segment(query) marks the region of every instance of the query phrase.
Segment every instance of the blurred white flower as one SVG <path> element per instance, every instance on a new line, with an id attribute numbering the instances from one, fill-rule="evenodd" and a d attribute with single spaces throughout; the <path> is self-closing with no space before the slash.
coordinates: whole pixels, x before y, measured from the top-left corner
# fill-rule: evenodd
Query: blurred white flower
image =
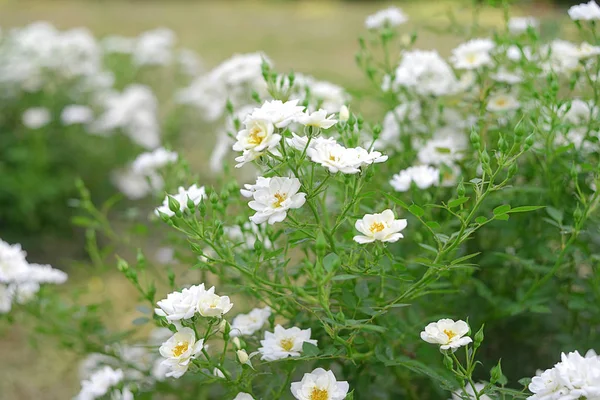
<path id="1" fill-rule="evenodd" d="M 476 400 L 477 398 L 472 387 L 469 385 L 467 385 L 466 389 L 465 389 L 470 400 Z M 453 393 L 452 394 L 452 400 L 464 400 L 464 393 L 461 391 L 457 391 Z M 475 386 L 475 390 L 479 393 L 484 389 L 485 385 L 485 384 L 480 383 L 476 383 Z M 479 396 L 479 400 L 492 400 L 489 396 L 485 395 L 481 395 L 483 396 Z"/>
<path id="2" fill-rule="evenodd" d="M 350 113 L 349 108 L 345 105 L 343 105 L 340 109 L 339 114 L 338 112 L 338 117 L 341 122 L 345 122 L 349 119 L 350 115 Z"/>
<path id="3" fill-rule="evenodd" d="M 299 151 L 308 150 L 307 146 L 312 148 L 327 144 L 337 144 L 336 140 L 332 138 L 326 138 L 319 136 L 310 138 L 310 143 L 308 136 L 299 136 L 292 132 L 292 138 L 286 138 L 285 141 L 287 145 Z"/>
<path id="4" fill-rule="evenodd" d="M 138 155 L 131 165 L 131 170 L 135 173 L 148 176 L 155 173 L 158 170 L 169 164 L 174 163 L 178 160 L 178 154 L 175 152 L 166 150 L 164 147 L 160 147 L 155 150 Z"/>
<path id="5" fill-rule="evenodd" d="M 220 296 L 215 294 L 215 288 L 214 286 L 209 289 L 200 293 L 198 298 L 197 309 L 199 314 L 205 317 L 221 317 L 225 314 L 230 311 L 233 306 L 228 296 Z"/>
<path id="6" fill-rule="evenodd" d="M 261 241 L 263 246 L 268 249 L 272 248 L 273 245 L 268 236 L 262 233 L 258 225 L 250 221 L 248 221 L 241 227 L 237 225 L 224 227 L 224 232 L 234 243 L 243 242 L 247 249 L 253 250 L 257 239 Z"/>
<path id="7" fill-rule="evenodd" d="M 403 13 L 401 9 L 397 7 L 388 7 L 390 8 L 383 9 L 373 14 L 368 16 L 365 21 L 365 25 L 367 29 L 379 29 L 388 26 L 392 27 L 400 25 L 404 23 L 408 20 L 407 16 Z"/>
<path id="8" fill-rule="evenodd" d="M 119 384 L 123 379 L 123 371 L 119 369 L 115 370 L 108 366 L 105 366 L 91 375 L 89 379 L 81 382 L 82 389 L 75 398 L 77 400 L 91 400 L 100 398 L 107 394 L 110 388 Z"/>
<path id="9" fill-rule="evenodd" d="M 22 115 L 22 122 L 24 126 L 30 129 L 38 129 L 43 127 L 47 125 L 51 120 L 51 116 L 50 112 L 47 108 L 41 107 L 34 107 L 26 110 Z"/>
<path id="10" fill-rule="evenodd" d="M 600 20 L 600 6 L 593 0 L 591 0 L 587 3 L 582 3 L 578 5 L 575 5 L 569 8 L 568 13 L 571 19 L 575 21 L 581 20 L 585 21 Z"/>
<path id="11" fill-rule="evenodd" d="M 160 316 L 164 316 L 169 322 L 178 321 L 184 319 L 191 319 L 197 311 L 198 302 L 200 298 L 201 294 L 205 292 L 204 284 L 200 284 L 185 288 L 180 292 L 173 292 L 168 294 L 167 298 L 157 302 L 158 308 L 155 309 L 155 313 Z"/>
<path id="12" fill-rule="evenodd" d="M 233 337 L 242 336 L 249 336 L 261 329 L 268 320 L 271 314 L 271 310 L 268 306 L 263 308 L 255 308 L 247 314 L 238 314 L 233 320 L 231 326 L 231 331 L 230 335 Z"/>
<path id="13" fill-rule="evenodd" d="M 266 101 L 260 108 L 255 108 L 250 115 L 248 115 L 244 121 L 245 124 L 254 121 L 268 121 L 276 127 L 281 128 L 287 127 L 291 123 L 296 121 L 299 117 L 303 116 L 304 106 L 298 106 L 299 100 L 294 100 L 286 101 L 285 103 L 279 100 L 274 100 L 270 101 Z"/>
<path id="14" fill-rule="evenodd" d="M 291 389 L 292 395 L 299 400 L 342 400 L 346 398 L 349 390 L 349 385 L 347 381 L 338 381 L 332 371 L 328 370 L 327 371 L 321 368 L 317 368 L 310 373 L 305 373 L 301 381 L 291 383 Z"/>
<path id="15" fill-rule="evenodd" d="M 0 314 L 9 313 L 12 307 L 13 294 L 13 290 L 7 285 L 0 283 Z"/>
<path id="16" fill-rule="evenodd" d="M 241 392 L 236 395 L 236 397 L 232 400 L 254 400 L 254 399 L 250 394 L 242 392 Z"/>
<path id="17" fill-rule="evenodd" d="M 301 185 L 299 180 L 295 178 L 275 177 L 269 180 L 268 187 L 260 188 L 253 192 L 253 200 L 249 202 L 249 207 L 257 212 L 249 219 L 258 225 L 264 222 L 271 224 L 282 221 L 286 218 L 288 209 L 296 209 L 302 207 L 306 200 L 306 193 L 297 193 Z"/>
<path id="18" fill-rule="evenodd" d="M 528 389 L 534 394 L 527 399 L 530 400 L 561 400 L 566 399 L 570 400 L 586 398 L 587 399 L 595 399 L 600 398 L 600 358 L 593 353 L 588 352 L 584 358 L 577 351 L 566 354 L 562 352 L 561 357 L 561 361 L 552 368 L 545 371 L 538 376 L 533 377 Z"/>
<path id="19" fill-rule="evenodd" d="M 166 28 L 160 28 L 145 32 L 138 36 L 134 43 L 132 51 L 133 63 L 139 66 L 152 65 L 169 65 L 173 59 L 173 49 L 176 39 L 174 32 Z"/>
<path id="20" fill-rule="evenodd" d="M 531 28 L 536 29 L 539 27 L 539 21 L 535 17 L 529 16 L 524 17 L 511 17 L 508 22 L 508 29 L 511 33 L 515 34 L 519 34 L 527 31 L 527 29 L 531 27 Z"/>
<path id="21" fill-rule="evenodd" d="M 412 50 L 403 52 L 401 61 L 395 72 L 395 79 L 391 83 L 388 76 L 383 85 L 383 89 L 396 91 L 400 86 L 412 89 L 418 94 L 424 96 L 440 96 L 452 94 L 457 90 L 458 82 L 454 73 L 450 67 L 440 56 L 437 51 Z"/>
<path id="22" fill-rule="evenodd" d="M 196 207 L 204 199 L 206 198 L 206 194 L 204 186 L 199 187 L 195 184 L 186 189 L 179 187 L 178 189 L 178 193 L 174 195 L 167 195 L 164 200 L 162 206 L 156 208 L 155 213 L 158 217 L 162 213 L 170 217 L 176 214 L 169 207 L 169 198 L 171 197 L 179 203 L 179 210 L 182 211 L 188 210 L 188 201 L 191 201 Z"/>
<path id="23" fill-rule="evenodd" d="M 553 72 L 564 74 L 569 74 L 581 68 L 579 64 L 580 54 L 580 50 L 578 46 L 568 41 L 559 39 L 555 39 L 549 44 L 542 46 L 540 53 L 542 56 L 541 68 L 546 72 L 555 71 Z"/>
<path id="24" fill-rule="evenodd" d="M 181 329 L 159 347 L 159 353 L 166 359 L 162 361 L 163 366 L 168 367 L 169 372 L 165 373 L 167 377 L 179 378 L 187 371 L 191 362 L 204 348 L 204 339 L 197 340 L 194 331 L 190 328 L 186 327 Z"/>
<path id="25" fill-rule="evenodd" d="M 461 320 L 456 321 L 456 322 L 451 319 L 440 319 L 439 321 L 428 324 L 420 335 L 422 340 L 434 344 L 439 344 L 441 350 L 456 349 L 472 342 L 471 338 L 464 335 L 467 335 L 470 329 L 467 323 Z"/>
<path id="26" fill-rule="evenodd" d="M 515 84 L 519 83 L 523 81 L 523 79 L 521 75 L 515 72 L 511 72 L 503 67 L 499 67 L 496 73 L 490 74 L 491 78 L 499 82 L 510 84 Z"/>
<path id="27" fill-rule="evenodd" d="M 577 49 L 578 51 L 578 56 L 581 60 L 586 58 L 595 56 L 600 55 L 600 46 L 595 46 L 590 44 L 586 42 L 584 42 L 579 45 Z"/>
<path id="28" fill-rule="evenodd" d="M 490 52 L 494 49 L 495 45 L 492 40 L 485 38 L 483 39 L 473 39 L 465 43 L 461 44 L 456 48 L 452 50 L 452 55 L 450 59 L 456 69 L 468 69 L 466 70 L 477 69 L 486 66 L 491 66 L 493 63 Z"/>
<path id="29" fill-rule="evenodd" d="M 128 54 L 132 53 L 135 45 L 135 38 L 131 38 L 118 35 L 110 35 L 103 38 L 100 43 L 105 53 L 115 53 Z"/>
<path id="30" fill-rule="evenodd" d="M 129 168 L 113 171 L 111 179 L 116 188 L 128 198 L 132 200 L 140 199 L 152 193 L 163 189 L 164 185 L 164 182 L 161 176 L 157 174 L 144 175 L 135 173 Z"/>
<path id="31" fill-rule="evenodd" d="M 355 228 L 363 235 L 358 235 L 354 236 L 353 240 L 360 244 L 371 243 L 377 240 L 384 242 L 395 242 L 404 237 L 400 232 L 407 227 L 407 219 L 402 219 L 396 220 L 393 210 L 387 209 L 381 213 L 371 214 L 366 214 L 363 218 L 356 221 Z"/>
<path id="32" fill-rule="evenodd" d="M 327 116 L 327 111 L 323 109 L 320 109 L 311 113 L 305 113 L 297 117 L 297 121 L 301 124 L 305 126 L 310 126 L 319 128 L 324 129 L 328 129 L 337 123 L 337 119 L 334 119 L 335 115 L 331 114 L 332 115 Z"/>
<path id="33" fill-rule="evenodd" d="M 424 165 L 419 166 L 413 166 L 399 172 L 400 173 L 394 175 L 390 181 L 391 186 L 398 192 L 405 192 L 409 190 L 413 181 L 419 189 L 426 189 L 439 183 L 440 177 L 440 171 L 436 168 Z"/>
<path id="34" fill-rule="evenodd" d="M 332 173 L 340 172 L 346 174 L 355 174 L 359 172 L 361 167 L 377 163 L 385 162 L 388 158 L 377 151 L 368 151 L 361 147 L 351 148 L 347 148 L 331 140 L 315 140 L 315 144 L 308 147 L 307 152 L 308 157 L 314 162 L 319 164 L 326 168 Z"/>
<path id="35" fill-rule="evenodd" d="M 435 133 L 433 138 L 426 142 L 424 146 L 419 151 L 417 156 L 419 161 L 423 164 L 438 165 L 442 164 L 451 165 L 465 157 L 464 153 L 468 146 L 467 137 L 463 134 L 458 132 L 452 128 L 442 128 Z"/>
<path id="36" fill-rule="evenodd" d="M 495 112 L 511 111 L 520 108 L 520 104 L 518 100 L 513 96 L 509 94 L 496 94 L 489 97 L 487 106 L 486 107 L 488 111 Z"/>
<path id="37" fill-rule="evenodd" d="M 92 121 L 94 116 L 92 111 L 89 107 L 81 105 L 70 105 L 65 107 L 62 111 L 61 116 L 61 122 L 65 125 L 82 124 L 86 124 Z"/>
<path id="38" fill-rule="evenodd" d="M 286 329 L 280 325 L 276 325 L 273 333 L 271 332 L 265 332 L 265 339 L 260 342 L 262 347 L 258 349 L 262 360 L 273 361 L 290 357 L 298 357 L 301 355 L 303 343 L 306 342 L 317 346 L 317 340 L 310 339 L 311 333 L 311 329 L 302 330 L 297 327 Z"/>

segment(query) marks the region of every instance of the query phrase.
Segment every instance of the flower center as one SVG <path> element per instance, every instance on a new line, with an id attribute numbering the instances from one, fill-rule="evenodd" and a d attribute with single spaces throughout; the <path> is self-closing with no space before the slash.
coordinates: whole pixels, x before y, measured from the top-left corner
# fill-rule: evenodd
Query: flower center
<path id="1" fill-rule="evenodd" d="M 274 196 L 277 200 L 273 203 L 273 208 L 277 208 L 281 207 L 283 202 L 287 199 L 287 193 L 281 193 L 277 192 Z"/>
<path id="2" fill-rule="evenodd" d="M 188 342 L 180 342 L 174 347 L 173 352 L 173 354 L 175 357 L 179 357 L 180 356 L 188 350 L 189 346 Z"/>
<path id="3" fill-rule="evenodd" d="M 265 136 L 263 132 L 260 128 L 256 127 L 254 127 L 250 130 L 248 142 L 249 143 L 253 145 L 257 145 L 261 144 Z"/>
<path id="4" fill-rule="evenodd" d="M 379 222 L 374 222 L 369 228 L 372 233 L 381 232 L 385 227 L 383 223 Z"/>
<path id="5" fill-rule="evenodd" d="M 445 333 L 449 340 L 450 341 L 455 337 L 458 335 L 454 332 L 450 330 L 444 330 L 443 329 L 444 335 Z"/>
<path id="6" fill-rule="evenodd" d="M 501 98 L 496 100 L 496 104 L 501 107 L 506 106 L 507 104 L 507 100 L 503 98 Z"/>
<path id="7" fill-rule="evenodd" d="M 466 56 L 466 61 L 471 64 L 476 63 L 474 62 L 478 59 L 477 58 L 476 54 L 470 54 Z"/>
<path id="8" fill-rule="evenodd" d="M 288 352 L 290 352 L 292 349 L 294 345 L 294 343 L 293 339 L 289 338 L 285 338 L 280 341 L 280 347 L 284 350 Z"/>
<path id="9" fill-rule="evenodd" d="M 312 389 L 309 400 L 327 400 L 329 399 L 329 395 L 327 390 L 325 389 L 319 389 L 315 387 L 315 388 Z"/>

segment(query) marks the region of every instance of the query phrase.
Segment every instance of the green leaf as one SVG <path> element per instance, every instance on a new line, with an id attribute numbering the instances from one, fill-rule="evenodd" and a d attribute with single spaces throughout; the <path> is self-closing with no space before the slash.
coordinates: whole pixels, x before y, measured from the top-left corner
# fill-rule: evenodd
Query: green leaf
<path id="1" fill-rule="evenodd" d="M 363 299 L 368 297 L 370 292 L 368 285 L 366 280 L 361 280 L 356 283 L 355 290 L 356 295 L 360 298 Z"/>
<path id="2" fill-rule="evenodd" d="M 480 216 L 475 219 L 475 222 L 479 224 L 483 224 L 487 222 L 489 220 L 484 216 Z"/>
<path id="3" fill-rule="evenodd" d="M 302 349 L 302 354 L 305 356 L 310 357 L 314 357 L 318 355 L 319 355 L 319 348 L 315 345 L 308 342 L 303 342 Z"/>
<path id="4" fill-rule="evenodd" d="M 448 207 L 450 208 L 454 208 L 459 206 L 463 204 L 469 200 L 471 198 L 467 197 L 462 197 L 452 200 L 448 203 Z"/>
<path id="5" fill-rule="evenodd" d="M 341 281 L 355 279 L 359 277 L 360 276 L 348 274 L 340 274 L 342 275 L 337 275 L 332 278 L 333 281 Z"/>
<path id="6" fill-rule="evenodd" d="M 507 204 L 496 207 L 493 211 L 493 214 L 496 216 L 506 214 L 511 208 L 512 207 L 508 204 Z"/>
<path id="7" fill-rule="evenodd" d="M 553 207 L 546 207 L 546 211 L 549 216 L 554 220 L 560 224 L 562 224 L 563 218 L 563 211 L 557 209 Z"/>
<path id="8" fill-rule="evenodd" d="M 518 383 L 524 386 L 524 387 L 528 387 L 532 380 L 531 378 L 522 378 L 518 380 Z"/>
<path id="9" fill-rule="evenodd" d="M 408 211 L 412 214 L 418 217 L 420 217 L 424 215 L 424 211 L 422 208 L 415 204 L 412 204 L 409 208 L 408 206 Z"/>
<path id="10" fill-rule="evenodd" d="M 441 228 L 440 224 L 434 221 L 429 221 L 431 222 L 427 222 L 426 224 L 430 229 L 434 230 L 439 229 Z"/>
<path id="11" fill-rule="evenodd" d="M 341 263 L 341 261 L 338 255 L 334 253 L 328 253 L 323 259 L 323 264 L 327 272 L 330 272 L 338 267 Z"/>
<path id="12" fill-rule="evenodd" d="M 355 325 L 351 327 L 353 328 L 357 328 L 363 330 L 378 332 L 382 333 L 386 331 L 388 329 L 386 328 L 381 326 L 368 324 L 358 324 L 360 325 Z"/>
<path id="13" fill-rule="evenodd" d="M 409 207 L 406 203 L 399 199 L 394 196 L 393 196 L 388 193 L 383 193 L 384 196 L 389 200 L 400 206 L 405 209 L 408 209 Z"/>
<path id="14" fill-rule="evenodd" d="M 519 206 L 521 207 L 512 208 L 509 212 L 509 213 L 513 213 L 526 212 L 532 211 L 546 207 L 544 206 Z"/>
<path id="15" fill-rule="evenodd" d="M 504 221 L 509 219 L 509 214 L 505 213 L 507 214 L 496 215 L 494 219 L 498 220 L 502 220 Z"/>
<path id="16" fill-rule="evenodd" d="M 451 262 L 451 265 L 453 265 L 461 263 L 472 258 L 477 256 L 478 255 L 482 253 L 478 252 L 477 253 L 473 253 L 459 258 Z"/>

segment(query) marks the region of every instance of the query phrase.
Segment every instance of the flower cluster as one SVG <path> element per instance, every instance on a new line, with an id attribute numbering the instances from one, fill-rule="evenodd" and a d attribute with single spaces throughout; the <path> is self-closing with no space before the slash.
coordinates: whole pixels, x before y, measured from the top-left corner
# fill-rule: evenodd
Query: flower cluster
<path id="1" fill-rule="evenodd" d="M 190 319 L 197 313 L 205 317 L 221 317 L 225 314 L 230 311 L 233 306 L 228 296 L 220 296 L 216 295 L 214 286 L 206 290 L 204 284 L 189 287 L 184 289 L 180 292 L 173 292 L 168 295 L 166 299 L 161 300 L 157 304 L 159 308 L 154 309 L 157 315 L 165 317 L 168 322 L 173 323 L 178 321 Z"/>

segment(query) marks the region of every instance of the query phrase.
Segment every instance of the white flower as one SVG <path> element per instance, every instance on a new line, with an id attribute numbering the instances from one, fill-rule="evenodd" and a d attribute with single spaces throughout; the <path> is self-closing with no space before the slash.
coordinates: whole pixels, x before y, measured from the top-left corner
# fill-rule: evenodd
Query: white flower
<path id="1" fill-rule="evenodd" d="M 202 338 L 197 341 L 194 331 L 190 328 L 185 327 L 181 329 L 159 347 L 159 352 L 166 359 L 161 363 L 170 369 L 166 374 L 167 377 L 180 378 L 187 370 L 191 362 L 204 348 L 204 342 Z"/>
<path id="2" fill-rule="evenodd" d="M 257 212 L 249 219 L 258 225 L 264 222 L 271 224 L 282 221 L 286 218 L 288 209 L 296 209 L 302 207 L 306 200 L 306 193 L 297 193 L 301 185 L 299 180 L 295 178 L 277 177 L 272 177 L 269 182 L 268 187 L 257 189 L 253 194 L 253 200 L 249 202 L 249 207 Z"/>
<path id="3" fill-rule="evenodd" d="M 69 105 L 64 108 L 61 113 L 61 120 L 63 125 L 84 124 L 91 122 L 93 119 L 93 111 L 89 107 L 81 105 Z"/>
<path id="4" fill-rule="evenodd" d="M 224 232 L 234 243 L 243 242 L 247 249 L 253 250 L 257 239 L 261 241 L 263 246 L 268 249 L 272 249 L 273 245 L 268 236 L 262 233 L 258 225 L 250 221 L 249 221 L 240 226 L 237 225 L 233 226 L 224 227 Z"/>
<path id="5" fill-rule="evenodd" d="M 341 172 L 347 174 L 355 174 L 359 172 L 361 167 L 386 161 L 388 158 L 377 151 L 368 151 L 360 147 L 352 148 L 347 148 L 334 141 L 328 140 L 316 140 L 314 145 L 310 145 L 307 151 L 307 155 L 312 161 L 321 165 L 328 169 L 332 173 Z"/>
<path id="6" fill-rule="evenodd" d="M 456 349 L 472 342 L 472 339 L 466 335 L 470 329 L 467 323 L 461 320 L 456 321 L 456 322 L 450 319 L 442 319 L 437 322 L 431 323 L 426 326 L 424 331 L 420 335 L 422 340 L 434 344 L 439 344 L 441 350 Z"/>
<path id="7" fill-rule="evenodd" d="M 81 383 L 82 388 L 80 392 L 76 397 L 77 400 L 91 400 L 99 398 L 105 395 L 111 387 L 115 386 L 123 380 L 123 371 L 119 369 L 115 370 L 108 366 L 106 366 L 92 374 L 88 380 L 83 380 Z"/>
<path id="8" fill-rule="evenodd" d="M 317 368 L 310 373 L 305 374 L 300 382 L 293 382 L 291 385 L 291 391 L 294 397 L 299 400 L 343 400 L 346 396 L 349 390 L 349 385 L 347 381 L 337 381 L 335 376 L 331 370 L 327 371 L 321 368 Z"/>
<path id="9" fill-rule="evenodd" d="M 516 84 L 522 82 L 523 80 L 522 76 L 517 73 L 510 72 L 505 67 L 500 67 L 497 72 L 490 75 L 496 81 L 505 83 L 510 84 Z"/>
<path id="10" fill-rule="evenodd" d="M 132 172 L 142 175 L 150 175 L 169 164 L 176 162 L 178 159 L 178 154 L 175 152 L 169 151 L 162 147 L 160 147 L 150 152 L 146 152 L 138 155 L 131 165 Z"/>
<path id="11" fill-rule="evenodd" d="M 589 352 L 583 358 L 577 351 L 566 354 L 561 354 L 561 362 L 557 363 L 554 367 L 545 371 L 540 375 L 532 378 L 529 388 L 533 395 L 527 398 L 530 400 L 572 400 L 584 398 L 589 399 L 596 399 L 600 398 L 600 358 Z"/>
<path id="12" fill-rule="evenodd" d="M 587 3 L 582 3 L 578 5 L 573 6 L 567 11 L 571 19 L 576 21 L 579 20 L 589 21 L 594 20 L 600 20 L 600 6 L 593 0 L 592 0 Z"/>
<path id="13" fill-rule="evenodd" d="M 337 123 L 338 120 L 334 119 L 334 114 L 327 116 L 327 111 L 323 109 L 318 109 L 320 110 L 310 113 L 305 113 L 299 116 L 296 120 L 301 124 L 307 126 L 311 126 L 323 129 L 328 129 Z"/>
<path id="14" fill-rule="evenodd" d="M 407 16 L 403 13 L 401 9 L 397 7 L 390 7 L 379 11 L 374 14 L 368 16 L 365 21 L 365 25 L 367 29 L 379 29 L 388 26 L 392 27 L 400 25 L 404 23 L 408 20 Z"/>
<path id="15" fill-rule="evenodd" d="M 37 107 L 33 108 L 30 108 L 25 111 L 22 116 L 22 122 L 24 126 L 30 129 L 38 129 L 43 127 L 48 124 L 51 120 L 51 115 L 48 109 L 43 107 Z"/>
<path id="16" fill-rule="evenodd" d="M 413 181 L 419 189 L 426 189 L 438 183 L 440 179 L 440 171 L 436 168 L 423 165 L 421 166 L 413 166 L 401 171 L 393 176 L 390 182 L 391 186 L 398 192 L 404 192 L 409 190 Z"/>
<path id="17" fill-rule="evenodd" d="M 231 331 L 230 335 L 233 337 L 251 335 L 262 328 L 263 326 L 268 320 L 271 314 L 271 310 L 268 306 L 263 308 L 256 308 L 247 314 L 238 314 L 233 320 L 231 326 Z"/>
<path id="18" fill-rule="evenodd" d="M 26 254 L 22 249 L 20 244 L 16 244 L 12 245 L 0 239 L 0 283 L 9 283 L 15 281 L 20 276 L 26 275 L 29 267 L 29 265 L 26 259 Z"/>
<path id="19" fill-rule="evenodd" d="M 0 283 L 0 314 L 7 313 L 12 309 L 13 290 L 7 285 Z"/>
<path id="20" fill-rule="evenodd" d="M 253 197 L 254 192 L 255 192 L 260 189 L 265 189 L 269 187 L 269 185 L 271 178 L 259 177 L 257 179 L 255 184 L 244 184 L 244 189 L 240 189 L 240 193 L 241 193 L 243 197 L 249 198 Z"/>
<path id="21" fill-rule="evenodd" d="M 298 357 L 301 355 L 303 343 L 307 342 L 316 346 L 318 341 L 310 339 L 311 333 L 311 329 L 302 330 L 297 327 L 286 329 L 280 325 L 276 325 L 273 333 L 271 332 L 265 332 L 265 339 L 260 342 L 262 347 L 258 348 L 262 360 L 273 361 L 290 357 Z"/>
<path id="22" fill-rule="evenodd" d="M 267 119 L 252 118 L 245 121 L 245 129 L 239 131 L 236 138 L 237 140 L 233 146 L 233 150 L 238 151 L 251 151 L 258 153 L 274 148 L 279 142 L 282 136 L 274 133 L 274 124 Z"/>
<path id="23" fill-rule="evenodd" d="M 309 142 L 309 136 L 299 136 L 292 132 L 292 138 L 286 138 L 285 140 L 287 145 L 299 151 L 307 150 L 307 146 L 313 148 L 317 146 L 328 144 L 337 144 L 336 140 L 332 138 L 326 138 L 319 136 L 311 138 Z"/>
<path id="24" fill-rule="evenodd" d="M 542 69 L 547 72 L 552 71 L 556 72 L 556 73 L 569 74 L 581 68 L 579 64 L 580 54 L 580 50 L 578 46 L 568 41 L 559 39 L 555 39 L 550 44 L 542 46 L 541 53 L 544 56 L 541 65 Z"/>
<path id="25" fill-rule="evenodd" d="M 166 28 L 160 28 L 148 31 L 141 34 L 134 43 L 132 51 L 132 56 L 134 64 L 139 66 L 150 65 L 167 65 L 172 62 L 173 54 L 173 48 L 176 38 L 174 32 Z"/>
<path id="26" fill-rule="evenodd" d="M 165 198 L 162 206 L 156 208 L 155 213 L 158 217 L 162 213 L 170 217 L 176 214 L 172 211 L 171 211 L 169 207 L 169 197 L 174 198 L 179 204 L 179 208 L 182 212 L 188 209 L 188 200 L 197 206 L 202 200 L 206 198 L 206 193 L 204 187 L 199 187 L 195 184 L 186 189 L 179 187 L 178 189 L 178 193 L 170 196 L 168 194 Z"/>
<path id="27" fill-rule="evenodd" d="M 417 94 L 424 96 L 440 96 L 452 94 L 457 90 L 458 82 L 454 73 L 450 67 L 441 57 L 437 51 L 430 51 L 414 50 L 403 52 L 401 61 L 395 72 L 395 78 L 392 83 L 388 77 L 382 85 L 384 90 L 397 90 L 399 86 L 410 88 L 414 90 Z"/>
<path id="28" fill-rule="evenodd" d="M 236 395 L 236 397 L 232 400 L 254 400 L 254 399 L 250 394 L 242 392 L 241 392 Z"/>
<path id="29" fill-rule="evenodd" d="M 164 181 L 161 176 L 155 173 L 144 175 L 136 173 L 129 167 L 129 168 L 114 171 L 111 175 L 112 183 L 116 186 L 118 190 L 131 200 L 141 199 L 149 194 L 163 189 L 164 185 Z"/>
<path id="30" fill-rule="evenodd" d="M 64 272 L 60 270 L 53 268 L 49 265 L 29 264 L 27 270 L 22 272 L 16 279 L 16 281 L 21 282 L 49 283 L 56 284 L 61 284 L 67 281 L 68 275 Z"/>
<path id="31" fill-rule="evenodd" d="M 362 235 L 354 236 L 353 240 L 360 244 L 371 243 L 377 240 L 384 242 L 395 242 L 404 237 L 400 232 L 407 227 L 407 219 L 402 219 L 396 220 L 393 210 L 388 209 L 378 214 L 366 214 L 363 218 L 356 221 L 355 227 Z"/>
<path id="32" fill-rule="evenodd" d="M 464 153 L 468 145 L 466 136 L 458 132 L 452 128 L 442 128 L 437 131 L 432 139 L 427 142 L 419 151 L 417 156 L 421 164 L 441 165 L 439 164 L 452 165 L 456 160 L 460 160 L 464 157 Z"/>
<path id="33" fill-rule="evenodd" d="M 577 49 L 578 51 L 578 56 L 581 60 L 586 58 L 595 56 L 600 55 L 600 46 L 594 46 L 586 42 L 584 42 L 579 45 Z"/>
<path id="34" fill-rule="evenodd" d="M 511 17 L 508 22 L 508 29 L 511 33 L 515 34 L 519 34 L 525 32 L 530 27 L 534 29 L 538 28 L 539 22 L 535 17 L 529 16 L 524 17 Z"/>
<path id="35" fill-rule="evenodd" d="M 465 69 L 469 70 L 492 65 L 493 61 L 491 57 L 490 52 L 494 49 L 495 45 L 493 41 L 489 39 L 473 39 L 460 45 L 452 51 L 452 55 L 450 59 L 456 69 Z"/>
<path id="36" fill-rule="evenodd" d="M 215 288 L 214 286 L 206 291 L 201 292 L 198 299 L 197 308 L 199 314 L 205 317 L 220 317 L 230 311 L 233 306 L 228 296 L 219 296 L 215 294 Z"/>
<path id="37" fill-rule="evenodd" d="M 279 100 L 274 100 L 270 101 L 266 101 L 260 108 L 255 108 L 251 114 L 247 116 L 246 121 L 261 120 L 265 120 L 271 122 L 276 128 L 284 128 L 294 121 L 303 114 L 305 107 L 297 105 L 300 100 L 291 100 L 284 103 Z"/>
<path id="38" fill-rule="evenodd" d="M 476 400 L 477 398 L 472 387 L 469 385 L 467 385 L 466 390 L 470 400 Z M 464 393 L 461 391 L 457 391 L 452 394 L 452 400 L 463 400 L 464 398 Z M 484 389 L 485 385 L 485 384 L 480 383 L 476 383 L 475 386 L 475 390 L 479 393 Z M 479 396 L 479 400 L 492 400 L 489 396 L 485 395 L 481 395 L 483 396 Z"/>
<path id="39" fill-rule="evenodd" d="M 511 111 L 519 108 L 520 104 L 518 100 L 513 96 L 509 94 L 494 94 L 488 99 L 488 103 L 486 107 L 488 111 L 495 112 Z"/>
<path id="40" fill-rule="evenodd" d="M 156 303 L 159 308 L 155 308 L 155 313 L 160 316 L 164 316 L 170 322 L 191 318 L 196 312 L 199 299 L 201 294 L 205 292 L 204 284 L 199 285 L 195 285 L 188 288 L 184 288 L 181 292 L 173 292 L 168 294 L 167 298 Z"/>
<path id="41" fill-rule="evenodd" d="M 223 379 L 225 379 L 225 375 L 224 374 L 220 369 L 215 367 L 212 371 L 212 374 L 217 377 Z"/>

